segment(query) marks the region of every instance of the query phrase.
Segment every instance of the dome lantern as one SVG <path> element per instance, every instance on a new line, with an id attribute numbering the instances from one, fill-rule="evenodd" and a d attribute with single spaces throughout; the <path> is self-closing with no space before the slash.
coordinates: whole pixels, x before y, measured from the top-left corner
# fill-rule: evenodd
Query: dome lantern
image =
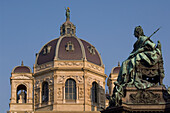
<path id="1" fill-rule="evenodd" d="M 63 23 L 60 28 L 60 34 L 61 36 L 66 35 L 71 36 L 75 36 L 76 30 L 76 29 L 75 25 L 71 22 L 70 21 L 70 10 L 69 6 L 66 10 L 66 22 Z"/>

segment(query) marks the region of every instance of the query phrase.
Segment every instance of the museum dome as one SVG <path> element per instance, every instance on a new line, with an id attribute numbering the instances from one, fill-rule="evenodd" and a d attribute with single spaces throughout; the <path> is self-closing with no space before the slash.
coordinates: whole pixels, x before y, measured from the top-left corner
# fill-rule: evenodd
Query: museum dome
<path id="1" fill-rule="evenodd" d="M 77 37 L 75 34 L 76 33 L 76 29 L 75 25 L 71 22 L 70 23 L 70 19 L 67 15 L 66 17 L 66 22 L 63 23 L 60 28 L 60 37 L 52 40 L 47 43 L 44 45 L 36 56 L 36 60 L 35 64 L 38 65 L 40 65 L 46 63 L 51 62 L 55 60 L 86 60 L 97 65 L 101 66 L 103 65 L 101 57 L 99 53 L 95 47 L 93 45 L 86 41 Z"/>
<path id="2" fill-rule="evenodd" d="M 30 67 L 26 66 L 23 65 L 23 60 L 21 66 L 16 66 L 12 71 L 12 73 L 32 73 L 32 71 Z"/>
<path id="3" fill-rule="evenodd" d="M 120 63 L 118 61 L 118 66 L 117 66 L 113 68 L 112 69 L 111 74 L 119 74 L 120 69 L 121 67 L 120 68 Z"/>

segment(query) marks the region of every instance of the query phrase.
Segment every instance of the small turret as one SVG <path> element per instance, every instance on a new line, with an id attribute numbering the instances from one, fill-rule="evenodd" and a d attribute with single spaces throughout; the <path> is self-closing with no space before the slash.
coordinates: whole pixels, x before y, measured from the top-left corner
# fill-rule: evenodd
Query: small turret
<path id="1" fill-rule="evenodd" d="M 66 22 L 64 22 L 60 28 L 60 34 L 61 36 L 66 35 L 75 36 L 76 30 L 76 29 L 75 25 L 71 22 L 70 21 L 70 9 L 69 6 L 66 10 Z"/>

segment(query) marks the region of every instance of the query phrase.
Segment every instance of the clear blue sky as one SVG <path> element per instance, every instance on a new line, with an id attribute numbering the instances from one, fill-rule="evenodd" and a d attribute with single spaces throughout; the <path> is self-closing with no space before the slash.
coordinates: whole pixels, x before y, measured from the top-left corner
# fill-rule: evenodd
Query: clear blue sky
<path id="1" fill-rule="evenodd" d="M 105 71 L 108 76 L 112 68 L 118 64 L 118 61 L 122 62 L 126 59 L 133 48 L 133 45 L 136 39 L 133 35 L 134 28 L 140 24 L 143 28 L 146 36 L 151 35 L 159 26 L 163 27 L 151 38 L 156 44 L 157 40 L 161 40 L 163 55 L 165 72 L 164 85 L 170 85 L 170 69 L 168 65 L 170 62 L 170 39 L 169 35 L 170 31 L 170 0 L 116 0 L 74 0 L 7 0 L 0 0 L 0 47 L 1 48 L 0 57 L 0 113 L 5 113 L 9 108 L 10 90 L 11 92 L 10 81 L 10 74 L 12 70 L 15 66 L 20 65 L 23 59 L 25 65 L 32 67 L 35 62 L 35 54 L 39 51 L 41 47 L 49 41 L 60 36 L 59 32 L 60 26 L 65 20 L 65 8 L 70 6 L 71 12 L 71 21 L 76 25 L 77 29 L 77 36 L 89 42 L 94 45 L 101 54 L 101 56 L 105 65 Z"/>

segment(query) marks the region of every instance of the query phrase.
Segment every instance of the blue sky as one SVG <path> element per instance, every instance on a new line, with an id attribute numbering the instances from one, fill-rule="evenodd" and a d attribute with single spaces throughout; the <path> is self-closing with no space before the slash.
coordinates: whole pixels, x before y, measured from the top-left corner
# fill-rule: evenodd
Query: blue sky
<path id="1" fill-rule="evenodd" d="M 15 66 L 20 65 L 22 60 L 24 61 L 24 65 L 30 66 L 32 69 L 35 62 L 35 54 L 39 52 L 40 48 L 49 41 L 60 36 L 60 26 L 65 20 L 65 8 L 70 6 L 71 14 L 71 20 L 76 26 L 76 33 L 78 37 L 83 39 L 89 42 L 96 47 L 100 54 L 105 65 L 105 71 L 108 76 L 112 68 L 118 64 L 118 61 L 122 62 L 126 59 L 133 48 L 133 45 L 136 39 L 133 35 L 134 28 L 140 24 L 143 28 L 146 36 L 150 36 L 158 27 L 162 27 L 151 39 L 156 43 L 158 39 L 162 43 L 162 47 L 164 63 L 165 72 L 164 85 L 170 85 L 170 68 L 168 67 L 170 55 L 170 39 L 169 35 L 170 31 L 170 1 L 166 0 L 141 0 L 143 1 L 135 0 L 83 0 L 15 0 L 0 0 L 0 46 L 1 50 L 0 57 L 0 91 L 1 89 L 0 98 L 0 112 L 4 113 L 9 109 L 10 89 L 11 91 L 10 82 L 10 76 L 12 70 Z"/>

